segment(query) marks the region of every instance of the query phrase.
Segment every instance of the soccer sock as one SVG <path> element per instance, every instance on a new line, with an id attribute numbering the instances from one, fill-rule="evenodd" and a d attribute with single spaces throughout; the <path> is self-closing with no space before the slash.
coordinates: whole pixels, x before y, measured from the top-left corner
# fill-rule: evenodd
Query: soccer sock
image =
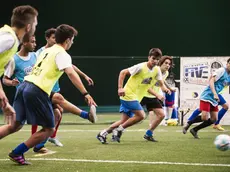
<path id="1" fill-rule="evenodd" d="M 29 150 L 29 148 L 24 144 L 26 143 L 22 143 L 16 147 L 13 151 L 14 154 L 19 155 L 23 154 Z"/>
<path id="2" fill-rule="evenodd" d="M 201 116 L 197 116 L 196 118 L 192 120 L 187 122 L 190 126 L 191 125 L 194 123 L 202 122 L 202 120 Z"/>
<path id="3" fill-rule="evenodd" d="M 200 108 L 196 109 L 188 119 L 188 121 L 190 121 L 196 118 L 201 112 L 199 109 Z"/>
<path id="4" fill-rule="evenodd" d="M 178 118 L 177 113 L 177 109 L 175 108 L 173 108 L 172 115 L 171 119 L 172 118 L 173 119 L 177 119 Z"/>
<path id="5" fill-rule="evenodd" d="M 168 107 L 168 119 L 171 119 L 172 115 L 173 109 L 172 107 Z"/>
<path id="6" fill-rule="evenodd" d="M 117 128 L 118 131 L 122 131 L 123 133 L 124 129 L 121 125 Z"/>
<path id="7" fill-rule="evenodd" d="M 105 130 L 104 130 L 100 132 L 100 135 L 104 136 L 105 138 L 108 134 L 109 133 Z"/>
<path id="8" fill-rule="evenodd" d="M 213 125 L 213 123 L 210 118 L 209 119 L 203 122 L 197 126 L 193 128 L 196 132 L 199 130 L 211 125 L 212 123 Z"/>
<path id="9" fill-rule="evenodd" d="M 55 138 L 59 127 L 60 123 L 62 119 L 62 114 L 60 118 L 60 119 L 57 124 L 55 128 L 55 130 L 52 136 L 51 137 L 51 138 Z"/>
<path id="10" fill-rule="evenodd" d="M 45 140 L 35 146 L 35 148 L 39 149 L 38 150 L 42 148 L 42 146 L 43 148 L 48 139 Z"/>
<path id="11" fill-rule="evenodd" d="M 153 134 L 153 132 L 151 130 L 147 130 L 146 133 L 147 136 L 152 136 Z"/>
<path id="12" fill-rule="evenodd" d="M 32 125 L 31 129 L 32 135 L 37 131 L 38 125 Z"/>
<path id="13" fill-rule="evenodd" d="M 89 117 L 89 113 L 85 111 L 81 111 L 80 116 L 80 117 L 84 119 L 88 119 Z"/>
<path id="14" fill-rule="evenodd" d="M 227 111 L 226 109 L 222 108 L 218 113 L 218 119 L 215 123 L 215 125 L 217 125 L 221 122 L 220 121 L 223 117 Z"/>

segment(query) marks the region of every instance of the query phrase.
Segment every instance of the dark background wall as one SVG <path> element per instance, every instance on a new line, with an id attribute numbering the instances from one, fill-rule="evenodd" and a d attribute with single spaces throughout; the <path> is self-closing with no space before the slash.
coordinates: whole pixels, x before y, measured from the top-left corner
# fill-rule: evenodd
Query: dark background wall
<path id="1" fill-rule="evenodd" d="M 67 0 L 63 1 L 59 0 L 40 1 L 22 0 L 9 0 L 4 2 L 0 11 L 0 25 L 7 23 L 9 24 L 12 9 L 18 5 L 29 4 L 38 9 L 39 13 L 36 35 L 38 48 L 45 44 L 44 31 L 51 27 L 55 27 L 63 23 L 69 24 L 73 26 L 79 31 L 79 35 L 75 39 L 75 43 L 69 52 L 71 55 L 82 57 L 72 60 L 76 65 L 94 79 L 96 83 L 94 89 L 89 88 L 99 105 L 110 105 L 119 104 L 117 93 L 117 79 L 119 71 L 136 63 L 146 60 L 148 50 L 153 47 L 157 47 L 161 48 L 164 54 L 179 56 L 213 56 L 230 55 L 230 50 L 228 42 L 230 37 L 230 11 L 229 9 L 230 1 L 226 0 L 145 0 L 141 1 L 137 0 L 118 0 L 114 1 L 102 0 L 86 0 L 82 1 L 72 0 Z M 84 104 L 77 90 L 74 90 L 69 80 L 64 76 L 61 80 L 61 87 L 66 98 L 76 104 Z M 84 58 L 81 56 L 96 56 L 98 57 Z M 142 56 L 142 58 L 130 58 L 133 56 Z M 109 56 L 119 56 L 119 58 L 113 58 Z M 177 76 L 180 76 L 177 70 Z"/>

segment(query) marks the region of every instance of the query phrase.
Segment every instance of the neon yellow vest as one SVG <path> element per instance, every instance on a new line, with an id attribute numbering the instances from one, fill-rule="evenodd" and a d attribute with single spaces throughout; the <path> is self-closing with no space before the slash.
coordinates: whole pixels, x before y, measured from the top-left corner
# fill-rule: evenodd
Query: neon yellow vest
<path id="1" fill-rule="evenodd" d="M 41 53 L 38 57 L 38 59 L 30 75 L 26 76 L 25 79 L 25 80 L 33 83 L 49 95 L 50 95 L 51 91 L 53 88 L 56 82 L 61 76 L 63 73 L 63 71 L 60 71 L 57 67 L 55 60 L 56 55 L 61 52 L 62 52 L 66 51 L 60 46 L 56 44 L 49 48 L 48 48 L 41 52 Z"/>
<path id="2" fill-rule="evenodd" d="M 130 77 L 125 85 L 124 89 L 125 91 L 125 96 L 120 96 L 120 99 L 123 100 L 128 101 L 132 101 L 136 100 L 140 101 L 143 97 L 152 84 L 156 82 L 156 77 L 158 73 L 158 71 L 156 67 L 154 67 L 151 71 L 147 66 L 147 62 L 144 62 L 142 68 L 142 70 L 138 73 Z"/>
<path id="3" fill-rule="evenodd" d="M 160 87 L 159 82 L 156 82 L 153 86 L 152 84 L 152 89 L 157 93 L 159 94 L 161 92 L 161 88 Z M 167 70 L 163 75 L 162 73 L 162 78 L 164 82 L 168 76 L 168 75 L 169 74 Z M 149 93 L 148 92 L 147 90 L 145 97 L 151 98 L 155 98 L 155 96 Z"/>
<path id="4" fill-rule="evenodd" d="M 5 67 L 17 51 L 18 49 L 19 44 L 18 39 L 15 33 L 10 26 L 6 25 L 4 25 L 1 29 L 0 27 L 0 32 L 7 32 L 11 34 L 14 38 L 15 41 L 13 46 L 8 50 L 7 50 L 2 53 L 0 53 L 0 76 L 2 76 L 4 72 L 4 69 Z"/>

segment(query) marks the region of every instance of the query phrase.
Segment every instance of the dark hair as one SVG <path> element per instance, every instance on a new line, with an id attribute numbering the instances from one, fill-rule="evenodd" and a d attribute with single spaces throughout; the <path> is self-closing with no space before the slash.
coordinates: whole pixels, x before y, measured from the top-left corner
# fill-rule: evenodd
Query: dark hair
<path id="1" fill-rule="evenodd" d="M 36 37 L 33 35 L 28 34 L 30 33 L 26 33 L 23 38 L 22 41 L 22 43 L 25 43 L 30 42 L 30 38 L 32 37 Z"/>
<path id="2" fill-rule="evenodd" d="M 230 57 L 227 61 L 227 63 L 230 63 Z"/>
<path id="3" fill-rule="evenodd" d="M 45 38 L 50 38 L 52 34 L 55 34 L 56 30 L 55 28 L 51 28 L 45 31 Z"/>
<path id="4" fill-rule="evenodd" d="M 29 5 L 22 5 L 24 6 L 19 6 L 13 9 L 11 20 L 11 26 L 14 27 L 19 28 L 19 29 L 23 28 L 28 24 L 32 24 L 34 21 L 34 17 L 38 16 L 38 13 L 36 9 Z"/>
<path id="5" fill-rule="evenodd" d="M 58 26 L 56 31 L 55 33 L 55 37 L 56 43 L 64 43 L 69 37 L 70 39 L 78 34 L 77 30 L 71 26 L 66 24 L 61 24 L 63 25 Z"/>
<path id="6" fill-rule="evenodd" d="M 149 56 L 153 56 L 157 58 L 160 58 L 162 55 L 162 51 L 158 48 L 152 48 L 151 50 L 150 48 L 149 55 Z"/>
<path id="7" fill-rule="evenodd" d="M 173 63 L 173 58 L 170 56 L 165 55 L 164 57 L 163 55 L 159 61 L 158 65 L 161 66 L 167 59 L 170 60 L 171 64 L 171 66 L 175 65 Z"/>

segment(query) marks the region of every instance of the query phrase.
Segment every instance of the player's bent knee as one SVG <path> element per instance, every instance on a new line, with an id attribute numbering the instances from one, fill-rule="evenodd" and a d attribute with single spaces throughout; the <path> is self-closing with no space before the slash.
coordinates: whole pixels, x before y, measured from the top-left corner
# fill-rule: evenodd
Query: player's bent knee
<path id="1" fill-rule="evenodd" d="M 229 108 L 229 106 L 226 102 L 222 107 L 226 110 L 230 109 Z"/>

